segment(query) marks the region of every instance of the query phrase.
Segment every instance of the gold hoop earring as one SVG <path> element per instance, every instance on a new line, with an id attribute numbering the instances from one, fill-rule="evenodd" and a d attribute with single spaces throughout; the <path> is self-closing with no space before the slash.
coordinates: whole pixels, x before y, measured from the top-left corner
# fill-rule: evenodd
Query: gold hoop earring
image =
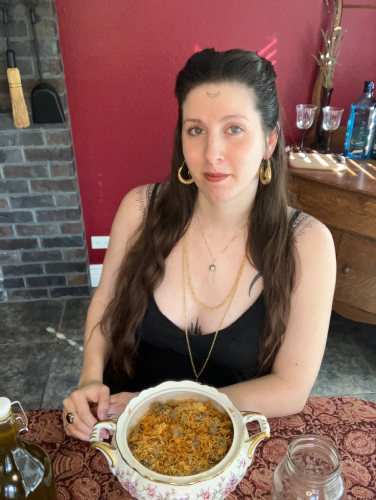
<path id="1" fill-rule="evenodd" d="M 184 160 L 178 171 L 178 179 L 182 184 L 187 185 L 194 183 L 194 179 L 192 179 L 188 167 L 187 167 L 189 179 L 184 179 L 182 176 L 182 170 L 184 166 L 184 164 L 186 164 L 185 160 Z"/>
<path id="2" fill-rule="evenodd" d="M 261 163 L 259 173 L 260 180 L 263 185 L 268 185 L 271 181 L 272 176 L 271 163 L 270 159 L 266 160 L 263 160 Z M 265 163 L 267 163 L 267 167 L 265 171 Z"/>

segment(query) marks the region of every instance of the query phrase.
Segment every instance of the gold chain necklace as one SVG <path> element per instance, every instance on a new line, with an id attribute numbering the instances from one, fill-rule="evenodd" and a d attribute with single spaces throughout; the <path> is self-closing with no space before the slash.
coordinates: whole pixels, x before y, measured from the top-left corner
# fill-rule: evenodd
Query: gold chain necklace
<path id="1" fill-rule="evenodd" d="M 187 312 L 186 301 L 185 271 L 186 263 L 186 257 L 188 256 L 188 252 L 186 255 L 186 240 L 184 236 L 183 262 L 183 293 L 184 309 L 185 329 L 185 333 L 188 350 L 191 363 L 193 371 L 197 381 L 200 376 L 204 370 L 207 364 L 215 344 L 219 331 L 228 312 L 233 300 L 244 269 L 247 258 L 245 255 L 240 266 L 234 285 L 230 293 L 231 294 L 229 302 L 225 312 L 217 329 L 211 346 L 207 357 L 199 373 L 197 373 L 194 363 L 190 345 L 189 341 L 188 330 Z"/>
<path id="2" fill-rule="evenodd" d="M 211 266 L 210 264 L 209 269 L 209 274 L 208 281 L 210 285 L 214 285 L 215 272 L 216 270 L 215 261 L 219 259 L 231 245 L 233 242 L 241 232 L 243 228 L 244 228 L 248 221 L 248 218 L 247 220 L 232 239 L 230 241 L 228 244 L 217 257 L 214 258 L 211 251 L 204 234 L 200 220 L 197 214 L 196 215 L 199 224 L 202 235 L 208 250 L 212 260 Z"/>
<path id="3" fill-rule="evenodd" d="M 224 306 L 226 302 L 230 299 L 233 293 L 237 286 L 237 277 L 228 295 L 221 303 L 216 306 L 211 307 L 204 304 L 199 300 L 194 290 L 193 286 L 190 272 L 189 257 L 188 247 L 189 237 L 189 227 L 184 234 L 184 246 L 183 253 L 185 253 L 185 258 L 187 270 L 189 287 L 193 297 L 196 303 L 206 310 L 210 311 L 214 311 L 219 309 Z"/>

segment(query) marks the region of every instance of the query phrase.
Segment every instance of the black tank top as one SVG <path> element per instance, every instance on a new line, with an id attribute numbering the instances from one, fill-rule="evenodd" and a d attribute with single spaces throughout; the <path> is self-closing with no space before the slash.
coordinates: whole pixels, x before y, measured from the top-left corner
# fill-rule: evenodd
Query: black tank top
<path id="1" fill-rule="evenodd" d="M 104 383 L 110 387 L 111 393 L 126 392 L 137 392 L 157 385 L 166 381 L 195 380 L 186 342 L 185 332 L 169 320 L 159 309 L 153 296 L 149 302 L 143 321 L 138 330 L 139 344 L 136 358 L 134 375 L 131 380 L 114 373 L 111 361 L 107 364 L 104 374 Z M 255 368 L 259 353 L 261 336 L 265 319 L 265 309 L 263 293 L 262 292 L 253 305 L 242 314 L 234 323 L 219 331 L 216 342 L 208 362 L 202 374 L 199 378 L 199 382 L 216 387 L 222 387 L 254 378 L 255 374 Z M 190 344 L 196 370 L 200 371 L 209 352 L 215 332 L 203 335 L 196 335 L 190 334 Z M 295 211 L 290 220 L 290 225 L 294 222 L 301 211 Z"/>

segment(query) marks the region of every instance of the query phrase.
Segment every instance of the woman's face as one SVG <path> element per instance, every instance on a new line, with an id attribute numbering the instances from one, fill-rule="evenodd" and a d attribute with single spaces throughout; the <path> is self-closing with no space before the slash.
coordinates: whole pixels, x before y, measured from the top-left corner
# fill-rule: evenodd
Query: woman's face
<path id="1" fill-rule="evenodd" d="M 277 139 L 277 134 L 269 136 L 266 141 L 262 128 L 259 113 L 255 110 L 252 92 L 240 84 L 233 83 L 225 84 L 207 84 L 193 89 L 188 95 L 182 107 L 183 116 L 182 139 L 184 158 L 191 174 L 201 193 L 211 200 L 220 202 L 228 201 L 243 195 L 246 198 L 256 192 L 257 185 L 259 181 L 259 169 L 262 159 L 269 157 L 274 149 Z"/>

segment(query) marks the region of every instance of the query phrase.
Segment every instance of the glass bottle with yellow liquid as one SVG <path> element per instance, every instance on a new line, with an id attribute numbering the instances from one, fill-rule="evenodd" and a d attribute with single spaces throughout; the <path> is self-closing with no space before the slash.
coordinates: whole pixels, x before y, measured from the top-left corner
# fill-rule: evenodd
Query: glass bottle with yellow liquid
<path id="1" fill-rule="evenodd" d="M 0 500 L 6 499 L 19 500 L 57 500 L 57 496 L 52 464 L 46 453 L 36 444 L 22 439 L 19 432 L 27 429 L 27 418 L 19 402 L 11 403 L 8 398 L 0 397 Z M 16 418 L 11 407 L 16 403 L 20 406 L 22 416 Z M 18 421 L 23 422 L 19 428 Z"/>

